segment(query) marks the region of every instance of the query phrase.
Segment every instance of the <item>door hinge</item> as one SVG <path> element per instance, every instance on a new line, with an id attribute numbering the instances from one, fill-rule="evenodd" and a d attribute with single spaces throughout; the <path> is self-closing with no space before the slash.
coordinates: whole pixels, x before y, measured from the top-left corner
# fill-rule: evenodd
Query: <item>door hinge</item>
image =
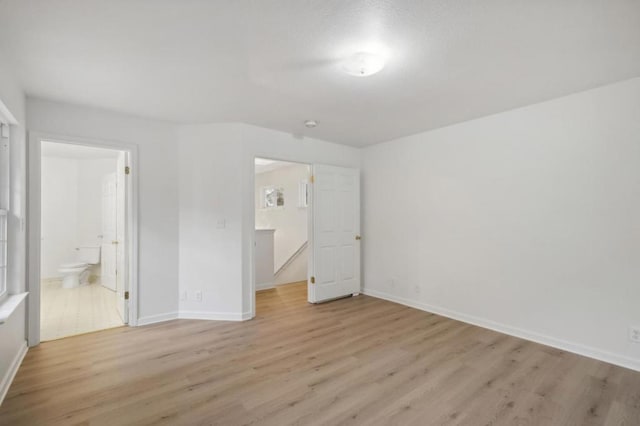
<path id="1" fill-rule="evenodd" d="M 129 291 L 125 291 L 124 294 L 124 298 L 125 300 L 129 300 Z"/>
<path id="2" fill-rule="evenodd" d="M 314 175 L 311 175 L 309 179 L 310 183 L 311 183 L 313 184 L 315 180 Z"/>
<path id="3" fill-rule="evenodd" d="M 311 276 L 310 279 L 311 284 L 315 284 L 315 277 L 313 276 Z"/>
<path id="4" fill-rule="evenodd" d="M 125 166 L 125 175 L 129 175 L 130 173 L 130 168 L 129 166 Z"/>

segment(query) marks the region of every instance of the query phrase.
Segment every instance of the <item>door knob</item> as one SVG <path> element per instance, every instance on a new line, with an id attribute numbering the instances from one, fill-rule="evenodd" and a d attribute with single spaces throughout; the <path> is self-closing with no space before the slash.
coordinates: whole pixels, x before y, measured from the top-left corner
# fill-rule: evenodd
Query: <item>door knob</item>
<path id="1" fill-rule="evenodd" d="M 116 244 L 120 243 L 116 240 L 115 240 L 110 243 L 114 244 Z"/>
<path id="2" fill-rule="evenodd" d="M 355 240 L 361 240 L 361 236 L 360 235 L 356 235 L 355 238 Z"/>

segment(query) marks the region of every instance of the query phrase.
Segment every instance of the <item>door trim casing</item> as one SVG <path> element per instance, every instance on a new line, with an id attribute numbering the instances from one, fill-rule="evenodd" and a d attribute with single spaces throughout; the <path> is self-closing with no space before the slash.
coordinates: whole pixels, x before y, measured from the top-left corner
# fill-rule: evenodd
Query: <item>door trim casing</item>
<path id="1" fill-rule="evenodd" d="M 255 213 L 256 209 L 255 198 L 256 200 L 255 187 L 256 176 L 255 169 L 255 160 L 259 158 L 307 166 L 311 177 L 313 170 L 313 163 L 276 157 L 272 155 L 262 155 L 258 153 L 251 156 L 251 199 L 250 206 L 252 214 L 251 217 L 251 231 L 249 235 L 249 245 L 251 249 L 249 252 L 250 276 L 249 280 L 250 284 L 250 311 L 245 314 L 247 319 L 253 319 L 256 315 L 256 297 L 255 256 Z M 308 185 L 309 197 L 309 204 L 307 207 L 307 226 L 308 256 L 307 279 L 307 289 L 309 295 L 310 278 L 313 274 L 313 248 L 312 244 L 313 240 L 313 185 Z"/>
<path id="2" fill-rule="evenodd" d="M 138 146 L 130 143 L 82 138 L 36 132 L 29 132 L 28 136 L 26 172 L 27 176 L 27 204 L 26 208 L 27 224 L 27 280 L 26 285 L 29 296 L 27 302 L 27 340 L 30 347 L 38 345 L 40 341 L 40 286 L 41 214 L 41 146 L 44 141 L 125 151 L 129 153 L 129 165 L 132 171 L 127 180 L 127 224 L 129 232 L 126 237 L 127 255 L 127 276 L 129 296 L 129 312 L 128 325 L 133 326 L 138 325 L 139 298 L 138 260 L 139 248 L 139 200 L 138 187 L 139 183 Z"/>

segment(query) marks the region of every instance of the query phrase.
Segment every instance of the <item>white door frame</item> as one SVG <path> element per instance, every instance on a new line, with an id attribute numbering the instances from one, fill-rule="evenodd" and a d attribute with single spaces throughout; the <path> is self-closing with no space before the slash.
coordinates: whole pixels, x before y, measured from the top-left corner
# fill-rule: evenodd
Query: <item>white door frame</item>
<path id="1" fill-rule="evenodd" d="M 310 175 L 313 173 L 313 164 L 294 160 L 274 158 L 268 155 L 261 155 L 257 154 L 252 157 L 253 162 L 251 175 L 252 189 L 252 199 L 251 203 L 252 209 L 252 231 L 249 238 L 251 249 L 249 253 L 250 261 L 250 282 L 251 318 L 256 317 L 256 292 L 255 259 L 255 213 L 256 209 L 255 200 L 255 182 L 256 178 L 255 167 L 255 160 L 258 158 L 303 165 L 308 166 Z M 308 184 L 309 198 L 309 205 L 307 206 L 308 228 L 307 243 L 308 251 L 307 286 L 308 295 L 310 278 L 313 274 L 313 210 L 312 205 L 313 201 L 313 183 Z"/>
<path id="2" fill-rule="evenodd" d="M 29 294 L 27 305 L 27 337 L 29 346 L 34 346 L 40 344 L 40 289 L 41 283 L 40 266 L 41 234 L 41 147 L 43 141 L 85 146 L 113 149 L 128 152 L 130 165 L 132 172 L 127 180 L 127 218 L 129 231 L 126 237 L 127 259 L 128 269 L 127 273 L 129 292 L 129 326 L 136 326 L 138 321 L 139 292 L 138 287 L 138 211 L 138 150 L 137 145 L 129 143 L 63 136 L 34 132 L 30 132 L 28 136 L 27 157 L 27 224 L 27 290 Z"/>

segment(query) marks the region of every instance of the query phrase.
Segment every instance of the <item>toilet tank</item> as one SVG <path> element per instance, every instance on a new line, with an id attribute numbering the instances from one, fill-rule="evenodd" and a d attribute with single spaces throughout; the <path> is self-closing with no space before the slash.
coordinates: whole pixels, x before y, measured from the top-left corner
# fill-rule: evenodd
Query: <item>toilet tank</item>
<path id="1" fill-rule="evenodd" d="M 100 246 L 82 246 L 78 248 L 78 260 L 90 264 L 100 264 Z"/>

